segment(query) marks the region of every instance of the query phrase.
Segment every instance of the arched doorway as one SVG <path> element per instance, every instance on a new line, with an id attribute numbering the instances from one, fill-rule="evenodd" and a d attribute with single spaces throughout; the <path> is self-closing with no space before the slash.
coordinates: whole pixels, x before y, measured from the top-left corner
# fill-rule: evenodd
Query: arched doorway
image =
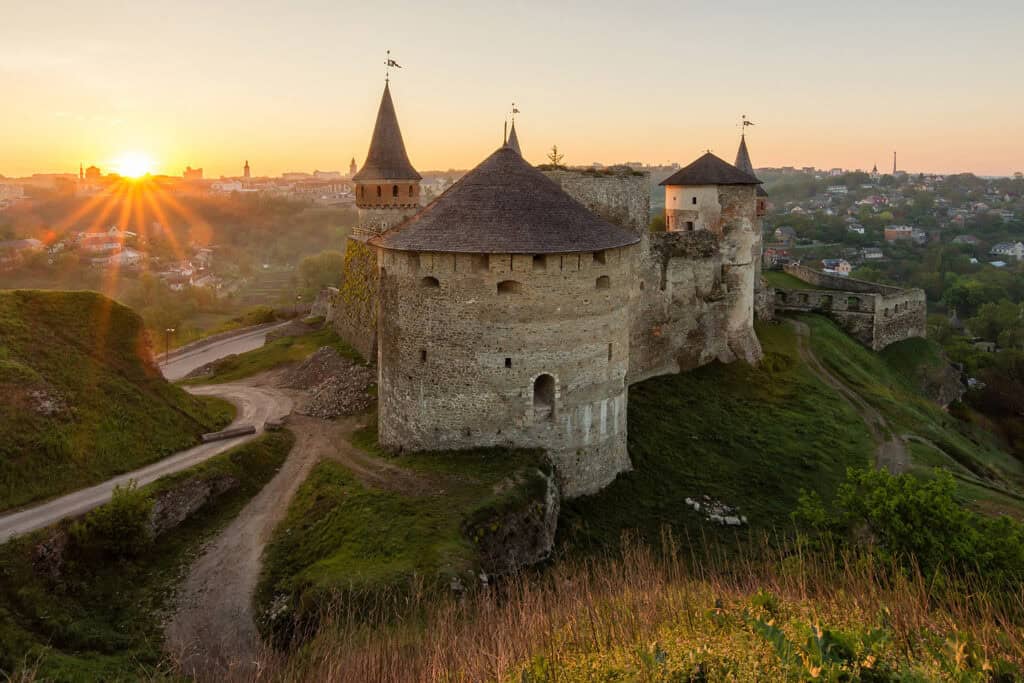
<path id="1" fill-rule="evenodd" d="M 549 374 L 542 374 L 535 379 L 533 385 L 533 406 L 535 417 L 542 418 L 548 418 L 553 416 L 555 403 L 555 380 L 553 376 Z"/>

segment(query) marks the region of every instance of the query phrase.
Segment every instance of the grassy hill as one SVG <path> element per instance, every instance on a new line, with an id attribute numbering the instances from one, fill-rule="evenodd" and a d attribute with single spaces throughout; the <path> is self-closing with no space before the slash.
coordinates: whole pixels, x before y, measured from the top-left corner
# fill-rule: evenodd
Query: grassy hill
<path id="1" fill-rule="evenodd" d="M 0 435 L 0 511 L 87 486 L 196 444 L 200 434 L 229 423 L 234 409 L 226 402 L 195 397 L 165 381 L 152 361 L 142 321 L 133 311 L 94 292 L 73 292 L 0 290 Z"/>

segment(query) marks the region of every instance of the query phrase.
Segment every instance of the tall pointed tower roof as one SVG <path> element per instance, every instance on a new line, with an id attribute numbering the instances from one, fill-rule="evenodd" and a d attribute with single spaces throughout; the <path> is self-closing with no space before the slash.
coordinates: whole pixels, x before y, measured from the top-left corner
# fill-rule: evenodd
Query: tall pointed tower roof
<path id="1" fill-rule="evenodd" d="M 522 157 L 522 153 L 515 127 L 515 123 L 513 119 L 511 126 L 511 130 L 506 145 Z"/>
<path id="2" fill-rule="evenodd" d="M 405 148 L 388 84 L 386 83 L 380 104 L 366 160 L 360 170 L 352 178 L 358 182 L 380 180 L 420 180 L 421 177 L 409 161 Z"/>
<path id="3" fill-rule="evenodd" d="M 740 170 L 756 178 L 756 177 L 745 140 L 745 134 L 741 134 L 741 139 L 734 166 Z M 758 185 L 757 192 L 757 196 L 768 196 L 762 185 Z"/>

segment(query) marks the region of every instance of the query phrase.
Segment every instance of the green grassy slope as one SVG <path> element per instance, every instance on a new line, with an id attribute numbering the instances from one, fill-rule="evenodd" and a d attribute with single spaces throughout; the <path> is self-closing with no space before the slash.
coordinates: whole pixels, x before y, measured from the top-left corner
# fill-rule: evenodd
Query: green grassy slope
<path id="1" fill-rule="evenodd" d="M 148 362 L 143 322 L 134 312 L 94 292 L 0 290 L 0 441 L 0 511 L 93 484 L 198 443 L 198 435 L 229 423 L 234 409 L 224 401 L 195 398 L 164 380 L 155 366 Z M 53 399 L 54 411 L 48 415 L 39 409 L 41 400 Z"/>
<path id="2" fill-rule="evenodd" d="M 347 599 L 354 609 L 398 601 L 414 587 L 414 576 L 428 586 L 441 585 L 458 576 L 470 583 L 465 574 L 479 565 L 476 548 L 463 531 L 464 524 L 531 495 L 549 467 L 537 452 L 496 449 L 481 449 L 438 453 L 423 453 L 387 458 L 387 466 L 397 466 L 423 483 L 422 490 L 395 490 L 369 485 L 356 478 L 342 463 L 326 460 L 316 466 L 298 491 L 264 555 L 264 569 L 256 594 L 261 631 L 287 639 L 295 620 L 315 619 L 317 608 L 331 603 L 328 597 Z M 366 429 L 356 441 L 372 452 L 376 451 L 373 429 Z M 282 609 L 281 596 L 285 596 L 288 609 Z"/>
<path id="3" fill-rule="evenodd" d="M 635 470 L 620 476 L 610 487 L 595 495 L 565 503 L 559 531 L 563 544 L 585 546 L 617 544 L 622 530 L 638 529 L 646 541 L 656 546 L 662 525 L 672 526 L 678 538 L 733 539 L 736 529 L 709 524 L 684 501 L 707 495 L 739 510 L 755 529 L 787 528 L 801 488 L 818 491 L 827 499 L 843 479 L 848 466 L 868 466 L 873 444 L 862 420 L 836 392 L 819 381 L 799 360 L 793 329 L 784 325 L 759 325 L 757 330 L 767 357 L 758 369 L 742 363 L 708 365 L 691 372 L 654 378 L 630 388 L 628 423 L 630 456 Z"/>
<path id="4" fill-rule="evenodd" d="M 811 344 L 815 353 L 829 369 L 887 417 L 893 429 L 904 435 L 911 435 L 911 450 L 917 471 L 923 475 L 936 466 L 949 469 L 960 482 L 964 500 L 982 509 L 1006 511 L 1016 498 L 1018 511 L 1024 511 L 1024 498 L 1018 498 L 1024 489 L 1024 464 L 1005 451 L 995 436 L 973 424 L 956 419 L 919 393 L 915 380 L 921 370 L 937 362 L 934 346 L 924 340 L 907 340 L 878 355 L 857 344 L 828 319 L 818 316 L 800 316 L 811 329 Z"/>
<path id="5" fill-rule="evenodd" d="M 183 384 L 223 383 L 246 378 L 282 365 L 301 361 L 320 348 L 326 346 L 334 348 L 341 356 L 360 363 L 364 362 L 361 356 L 341 339 L 333 330 L 329 328 L 298 336 L 282 337 L 254 350 L 220 361 L 213 375 L 186 380 Z"/>
<path id="6" fill-rule="evenodd" d="M 207 539 L 228 523 L 279 469 L 295 440 L 290 432 L 268 433 L 195 467 L 159 480 L 139 490 L 136 495 L 149 497 L 186 479 L 210 479 L 228 475 L 238 480 L 239 486 L 214 499 L 179 526 L 148 545 L 137 555 L 116 558 L 90 548 L 79 548 L 72 533 L 61 577 L 47 578 L 34 565 L 34 547 L 54 530 L 46 529 L 0 546 L 0 679 L 20 680 L 19 670 L 34 670 L 38 680 L 70 682 L 164 680 L 168 669 L 163 650 L 163 616 L 183 571 Z"/>

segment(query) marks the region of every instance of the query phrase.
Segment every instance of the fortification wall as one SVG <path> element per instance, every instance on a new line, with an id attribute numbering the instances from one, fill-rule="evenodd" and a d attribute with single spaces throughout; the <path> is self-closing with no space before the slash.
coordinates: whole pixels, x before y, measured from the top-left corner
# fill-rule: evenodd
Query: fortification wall
<path id="1" fill-rule="evenodd" d="M 901 288 L 826 273 L 798 264 L 793 263 L 784 265 L 784 271 L 812 285 L 826 289 L 832 289 L 841 291 L 858 293 L 899 294 L 905 291 Z"/>
<path id="2" fill-rule="evenodd" d="M 381 445 L 392 449 L 433 450 L 494 446 L 538 447 L 546 449 L 555 464 L 564 493 L 570 497 L 596 492 L 630 466 L 626 445 L 626 376 L 629 359 L 629 306 L 637 248 L 629 247 L 596 254 L 520 255 L 462 255 L 380 251 L 379 420 Z"/>
<path id="3" fill-rule="evenodd" d="M 631 384 L 656 375 L 691 369 L 715 360 L 730 362 L 740 358 L 752 363 L 760 360 L 762 352 L 753 328 L 755 261 L 752 255 L 759 250 L 761 236 L 755 214 L 754 189 L 747 187 L 721 187 L 719 194 L 720 218 L 715 230 L 661 233 L 644 238 L 637 270 L 638 284 L 633 293 L 630 339 L 630 366 L 628 380 Z"/>
<path id="4" fill-rule="evenodd" d="M 604 170 L 568 169 L 542 170 L 545 175 L 559 184 L 565 192 L 599 216 L 639 234 L 646 234 L 650 221 L 650 174 L 623 168 Z"/>
<path id="5" fill-rule="evenodd" d="M 333 319 L 330 321 L 338 335 L 370 362 L 376 361 L 377 355 L 378 275 L 376 251 L 359 238 L 351 237 L 347 240 L 344 258 L 344 273 L 332 306 Z"/>
<path id="6" fill-rule="evenodd" d="M 831 318 L 847 333 L 872 350 L 878 351 L 895 342 L 909 338 L 926 336 L 926 295 L 922 289 L 904 289 L 832 276 L 821 278 L 804 276 L 816 272 L 806 268 L 792 269 L 787 265 L 786 271 L 814 285 L 821 283 L 853 284 L 853 289 L 836 289 L 806 290 L 783 288 L 774 288 L 774 306 L 776 310 L 819 313 Z M 876 292 L 866 291 L 871 289 L 881 290 Z M 811 278 L 818 282 L 809 282 Z"/>

